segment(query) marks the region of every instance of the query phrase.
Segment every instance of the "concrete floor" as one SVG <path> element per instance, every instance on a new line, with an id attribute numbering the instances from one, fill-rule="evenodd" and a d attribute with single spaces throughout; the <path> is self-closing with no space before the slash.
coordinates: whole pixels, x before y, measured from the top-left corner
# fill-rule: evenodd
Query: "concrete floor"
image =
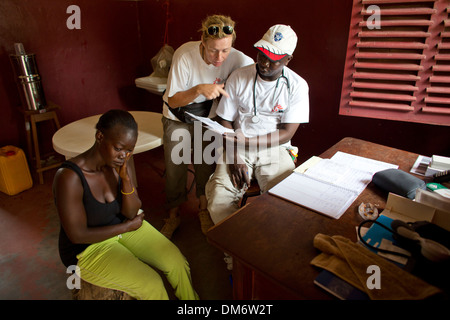
<path id="1" fill-rule="evenodd" d="M 56 169 L 44 172 L 44 184 L 40 186 L 36 176 L 32 188 L 14 196 L 10 196 L 0 192 L 0 300 L 71 300 L 71 292 L 66 286 L 66 281 L 69 275 L 60 261 L 57 248 L 59 228 L 59 219 L 54 205 L 51 187 Z M 174 234 L 172 240 L 186 257 L 190 264 L 193 284 L 201 299 L 206 300 L 227 300 L 232 298 L 231 272 L 226 269 L 223 253 L 209 243 L 201 231 L 199 221 L 197 217 L 198 205 L 195 199 L 195 186 L 189 195 L 189 201 L 182 205 L 182 224 Z M 164 208 L 164 164 L 163 147 L 134 156 L 140 195 L 147 220 L 159 230 L 163 224 L 163 218 L 167 217 Z M 189 174 L 189 184 L 193 177 Z"/>

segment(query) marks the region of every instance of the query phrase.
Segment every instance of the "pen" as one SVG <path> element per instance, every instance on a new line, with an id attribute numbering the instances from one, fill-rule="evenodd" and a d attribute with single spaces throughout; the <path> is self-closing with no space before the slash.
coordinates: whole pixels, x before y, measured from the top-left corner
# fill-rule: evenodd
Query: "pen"
<path id="1" fill-rule="evenodd" d="M 299 156 L 291 149 L 288 149 L 288 150 L 293 161 L 295 162 L 297 157 Z"/>
<path id="2" fill-rule="evenodd" d="M 248 188 L 248 186 L 246 182 L 243 184 L 244 191 L 245 190 L 249 189 Z M 248 176 L 249 172 L 247 171 L 246 173 L 248 178 Z"/>

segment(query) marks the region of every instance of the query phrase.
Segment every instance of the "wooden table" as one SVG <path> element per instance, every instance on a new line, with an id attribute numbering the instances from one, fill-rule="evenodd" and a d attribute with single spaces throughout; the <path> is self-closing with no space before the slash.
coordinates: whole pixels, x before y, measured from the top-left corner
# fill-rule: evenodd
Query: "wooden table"
<path id="1" fill-rule="evenodd" d="M 329 299 L 333 297 L 312 283 L 320 270 L 310 264 L 311 260 L 320 253 L 313 245 L 313 239 L 318 232 L 328 235 L 342 235 L 356 242 L 356 228 L 362 220 L 356 210 L 361 202 L 377 204 L 383 210 L 388 195 L 370 183 L 339 220 L 330 218 L 266 193 L 260 196 L 232 215 L 209 230 L 207 237 L 210 242 L 233 257 L 233 293 L 235 299 Z M 330 158 L 339 151 L 399 165 L 399 169 L 408 172 L 419 155 L 353 138 L 344 138 L 319 156 L 323 158 Z"/>
<path id="2" fill-rule="evenodd" d="M 53 136 L 52 141 L 54 150 L 69 159 L 89 149 L 94 144 L 95 138 L 95 127 L 101 115 L 96 115 L 81 119 L 66 125 L 58 130 Z M 141 111 L 130 111 L 138 125 L 138 137 L 133 154 L 137 154 L 143 152 L 153 149 L 163 144 L 162 138 L 163 138 L 162 114 L 153 112 Z M 137 187 L 137 182 L 134 174 L 133 181 Z M 134 162 L 131 161 L 133 173 L 134 173 Z"/>

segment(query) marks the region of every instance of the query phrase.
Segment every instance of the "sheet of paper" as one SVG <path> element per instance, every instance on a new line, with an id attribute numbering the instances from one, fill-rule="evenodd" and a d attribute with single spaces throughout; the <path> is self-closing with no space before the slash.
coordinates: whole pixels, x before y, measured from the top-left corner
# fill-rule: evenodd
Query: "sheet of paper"
<path id="1" fill-rule="evenodd" d="M 344 164 L 358 170 L 370 172 L 372 175 L 377 172 L 383 170 L 392 168 L 397 169 L 398 165 L 393 164 L 372 159 L 354 155 L 339 151 L 330 159 L 334 162 Z"/>
<path id="2" fill-rule="evenodd" d="M 202 122 L 209 129 L 213 131 L 217 132 L 221 134 L 228 133 L 234 133 L 234 130 L 223 126 L 217 122 L 211 119 L 206 117 L 202 117 L 194 115 L 186 111 L 186 114 L 197 120 Z"/>
<path id="3" fill-rule="evenodd" d="M 303 173 L 307 172 L 305 171 L 307 170 L 322 160 L 322 158 L 316 156 L 312 156 L 311 158 L 304 162 L 294 169 L 294 172 Z"/>

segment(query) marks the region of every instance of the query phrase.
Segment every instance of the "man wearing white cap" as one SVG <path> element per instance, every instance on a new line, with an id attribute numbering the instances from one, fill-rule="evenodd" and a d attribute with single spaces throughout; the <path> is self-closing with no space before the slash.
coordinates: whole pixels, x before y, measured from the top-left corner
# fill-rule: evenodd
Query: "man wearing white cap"
<path id="1" fill-rule="evenodd" d="M 218 120 L 222 125 L 234 129 L 238 135 L 224 139 L 227 157 L 223 164 L 218 164 L 206 187 L 206 194 L 208 201 L 208 207 L 212 220 L 216 224 L 238 209 L 239 202 L 252 179 L 257 180 L 263 193 L 291 173 L 295 166 L 297 148 L 292 146 L 290 142 L 300 124 L 309 122 L 309 90 L 306 81 L 286 66 L 292 60 L 298 37 L 289 25 L 275 25 L 266 32 L 262 39 L 253 45 L 257 50 L 257 63 L 236 70 L 228 78 L 225 89 L 230 96 L 222 98 L 217 109 Z"/>
<path id="2" fill-rule="evenodd" d="M 233 70 L 254 63 L 252 59 L 233 47 L 236 37 L 235 23 L 230 17 L 221 15 L 210 15 L 203 20 L 201 30 L 201 41 L 189 41 L 178 48 L 174 53 L 168 79 L 166 92 L 163 97 L 163 121 L 164 134 L 163 139 L 165 158 L 166 181 L 165 189 L 167 206 L 169 217 L 160 231 L 169 239 L 181 223 L 180 207 L 187 199 L 186 185 L 188 176 L 188 163 L 174 161 L 177 155 L 176 151 L 181 146 L 189 151 L 197 138 L 195 133 L 193 121 L 185 116 L 185 110 L 198 116 L 211 117 L 215 115 L 214 111 L 221 96 L 228 96 L 223 88 L 226 80 Z M 193 162 L 195 174 L 196 193 L 199 203 L 199 216 L 202 232 L 205 233 L 213 225 L 206 207 L 205 185 L 214 170 L 214 166 L 202 160 Z M 179 133 L 187 133 L 180 139 Z M 200 144 L 203 148 L 202 141 L 200 136 Z"/>

